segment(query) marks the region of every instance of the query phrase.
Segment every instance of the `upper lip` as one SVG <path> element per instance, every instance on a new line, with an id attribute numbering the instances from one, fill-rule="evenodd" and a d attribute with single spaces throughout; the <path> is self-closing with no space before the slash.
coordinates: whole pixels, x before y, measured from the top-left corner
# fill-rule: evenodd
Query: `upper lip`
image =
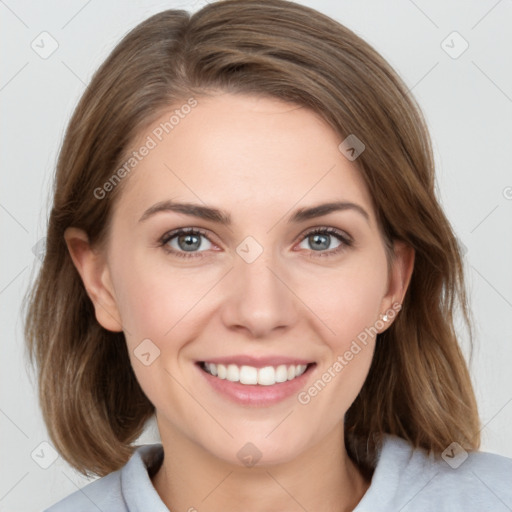
<path id="1" fill-rule="evenodd" d="M 284 356 L 275 356 L 257 357 L 246 355 L 235 355 L 235 356 L 212 358 L 205 359 L 199 362 L 207 362 L 209 363 L 226 365 L 233 364 L 239 366 L 249 366 L 259 368 L 270 366 L 288 365 L 307 365 L 313 362 L 309 360 Z"/>

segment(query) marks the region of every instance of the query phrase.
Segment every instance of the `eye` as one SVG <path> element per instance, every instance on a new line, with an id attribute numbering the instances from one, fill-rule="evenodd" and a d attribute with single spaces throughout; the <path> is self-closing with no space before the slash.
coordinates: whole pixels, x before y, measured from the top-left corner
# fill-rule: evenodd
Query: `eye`
<path id="1" fill-rule="evenodd" d="M 306 233 L 303 237 L 302 245 L 305 243 L 310 246 L 304 248 L 308 249 L 312 248 L 312 257 L 321 256 L 333 256 L 338 254 L 345 250 L 353 244 L 353 240 L 349 236 L 334 228 L 321 227 L 323 228 L 316 228 Z M 333 248 L 333 237 L 337 244 Z"/>
<path id="2" fill-rule="evenodd" d="M 200 253 L 212 248 L 212 243 L 207 236 L 205 231 L 194 228 L 182 228 L 165 234 L 160 241 L 160 245 L 164 248 L 165 251 L 180 257 L 201 257 L 202 255 L 196 253 Z M 203 243 L 203 239 L 207 241 L 206 245 Z M 199 251 L 200 247 L 205 250 Z"/>
<path id="3" fill-rule="evenodd" d="M 197 228 L 181 228 L 165 234 L 159 241 L 159 245 L 163 247 L 165 251 L 179 257 L 203 257 L 202 253 L 212 248 L 213 244 L 208 237 L 207 232 Z M 350 236 L 334 228 L 324 227 L 313 229 L 302 236 L 302 244 L 305 243 L 311 247 L 301 247 L 311 251 L 311 257 L 324 256 L 333 256 L 338 254 L 345 250 L 354 243 Z M 334 238 L 336 246 L 332 247 Z M 203 243 L 205 239 L 207 243 Z"/>

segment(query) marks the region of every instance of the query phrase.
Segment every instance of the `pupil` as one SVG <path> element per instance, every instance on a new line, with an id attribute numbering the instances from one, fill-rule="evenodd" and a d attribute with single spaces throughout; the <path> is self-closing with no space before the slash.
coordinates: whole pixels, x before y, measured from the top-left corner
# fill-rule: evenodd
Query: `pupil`
<path id="1" fill-rule="evenodd" d="M 192 249 L 198 249 L 200 245 L 200 241 L 198 236 L 196 235 L 184 235 L 180 237 L 180 241 L 185 240 L 184 245 L 185 243 L 185 247 L 180 247 L 183 249 L 187 250 Z M 181 246 L 181 242 L 180 245 Z"/>
<path id="2" fill-rule="evenodd" d="M 326 235 L 316 234 L 314 235 L 313 236 L 314 244 L 316 244 L 320 243 L 321 246 L 322 244 L 322 238 L 323 240 L 323 247 L 320 247 L 320 249 L 328 249 L 330 244 L 329 243 L 328 237 Z"/>

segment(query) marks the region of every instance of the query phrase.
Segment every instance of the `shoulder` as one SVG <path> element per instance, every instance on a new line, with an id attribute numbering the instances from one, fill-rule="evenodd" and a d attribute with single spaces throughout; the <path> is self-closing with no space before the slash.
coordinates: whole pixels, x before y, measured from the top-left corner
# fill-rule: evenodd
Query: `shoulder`
<path id="1" fill-rule="evenodd" d="M 399 510 L 403 512 L 442 511 L 462 510 L 466 512 L 477 511 L 491 511 L 495 512 L 512 510 L 512 459 L 498 455 L 484 452 L 467 452 L 453 442 L 441 456 L 436 456 L 421 449 L 416 449 L 406 440 L 393 436 L 385 435 L 370 487 L 354 512 Z"/>
<path id="2" fill-rule="evenodd" d="M 161 511 L 167 511 L 153 486 L 147 469 L 161 463 L 163 452 L 161 443 L 138 446 L 124 467 L 90 483 L 55 504 L 42 512 L 95 512 L 99 510 L 111 512 L 130 512 L 141 511 L 148 505 L 150 510 Z"/>
<path id="3" fill-rule="evenodd" d="M 86 485 L 82 488 L 76 491 L 44 511 L 45 512 L 69 512 L 73 511 L 80 512 L 88 512 L 94 510 L 107 510 L 110 512 L 125 512 L 128 510 L 123 503 L 121 491 L 121 479 L 120 477 L 121 469 Z"/>

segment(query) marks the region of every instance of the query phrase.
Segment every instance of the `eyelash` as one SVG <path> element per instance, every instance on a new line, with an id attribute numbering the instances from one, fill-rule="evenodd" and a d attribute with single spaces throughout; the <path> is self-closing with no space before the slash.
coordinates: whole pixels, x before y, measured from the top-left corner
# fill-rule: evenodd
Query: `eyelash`
<path id="1" fill-rule="evenodd" d="M 335 256 L 353 245 L 353 240 L 335 228 L 325 227 L 319 227 L 305 233 L 299 241 L 301 242 L 308 237 L 317 234 L 325 234 L 333 236 L 341 242 L 340 246 L 334 249 L 325 251 L 312 251 L 311 257 L 328 257 Z M 193 252 L 177 251 L 168 247 L 167 244 L 173 239 L 181 235 L 202 235 L 213 244 L 205 231 L 197 228 L 181 228 L 164 234 L 159 241 L 159 246 L 163 248 L 167 253 L 180 257 L 186 258 L 203 257 L 201 253 L 205 251 Z"/>

